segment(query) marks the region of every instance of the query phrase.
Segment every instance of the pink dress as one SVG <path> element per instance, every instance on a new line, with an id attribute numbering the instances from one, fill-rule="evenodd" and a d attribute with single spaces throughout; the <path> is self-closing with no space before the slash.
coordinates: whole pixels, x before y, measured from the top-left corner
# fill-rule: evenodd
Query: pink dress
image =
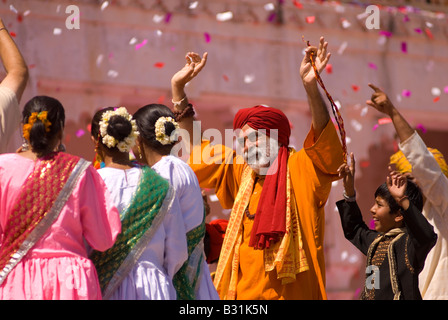
<path id="1" fill-rule="evenodd" d="M 96 250 L 104 251 L 112 246 L 121 229 L 121 224 L 118 211 L 114 206 L 103 181 L 91 164 L 82 175 L 55 222 L 49 228 L 8 275 L 0 287 L 0 300 L 29 299 L 47 300 L 52 299 L 101 299 L 101 292 L 95 268 L 92 262 L 87 258 L 86 243 Z M 0 156 L 0 246 L 8 215 L 27 177 L 33 170 L 35 162 L 16 154 L 6 154 Z"/>

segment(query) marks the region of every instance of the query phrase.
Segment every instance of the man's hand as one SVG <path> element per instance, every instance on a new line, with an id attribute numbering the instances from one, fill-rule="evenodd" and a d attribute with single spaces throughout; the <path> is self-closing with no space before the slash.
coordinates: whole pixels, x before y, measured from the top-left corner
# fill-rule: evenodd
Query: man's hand
<path id="1" fill-rule="evenodd" d="M 202 58 L 196 53 L 192 52 L 188 52 L 185 57 L 186 63 L 184 67 L 176 73 L 173 76 L 171 80 L 172 87 L 178 89 L 182 91 L 187 83 L 197 76 L 206 64 L 207 60 L 208 52 L 204 53 Z M 177 100 L 173 95 L 173 100 L 178 101 L 184 97 L 177 97 Z"/>
<path id="2" fill-rule="evenodd" d="M 381 89 L 370 83 L 369 82 L 369 87 L 373 89 L 375 93 L 372 93 L 371 99 L 366 101 L 366 104 L 376 109 L 380 112 L 392 117 L 393 113 L 394 107 L 392 103 L 389 99 L 387 95 Z"/>
<path id="3" fill-rule="evenodd" d="M 323 71 L 327 64 L 330 58 L 331 53 L 327 53 L 328 42 L 325 42 L 323 37 L 321 37 L 318 48 L 310 46 L 305 49 L 305 56 L 302 61 L 300 68 L 300 75 L 305 86 L 310 85 L 315 85 L 316 83 L 315 71 L 314 70 L 311 63 L 311 54 L 313 54 L 313 59 L 319 74 Z"/>

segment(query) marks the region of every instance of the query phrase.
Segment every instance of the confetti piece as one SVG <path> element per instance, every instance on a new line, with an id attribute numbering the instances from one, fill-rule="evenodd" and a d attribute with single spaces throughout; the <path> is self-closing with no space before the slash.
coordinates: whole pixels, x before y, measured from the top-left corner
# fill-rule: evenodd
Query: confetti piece
<path id="1" fill-rule="evenodd" d="M 58 28 L 54 28 L 53 33 L 53 35 L 60 35 L 62 33 L 62 29 Z"/>
<path id="2" fill-rule="evenodd" d="M 307 16 L 309 17 L 305 17 L 307 18 L 305 19 L 307 23 L 311 24 L 315 22 L 315 16 Z"/>
<path id="3" fill-rule="evenodd" d="M 197 8 L 199 3 L 199 1 L 193 1 L 195 2 L 191 2 L 189 5 L 189 9 L 192 10 Z"/>
<path id="4" fill-rule="evenodd" d="M 162 62 L 158 62 L 154 64 L 154 67 L 159 68 L 163 68 L 165 65 L 166 64 Z"/>
<path id="5" fill-rule="evenodd" d="M 10 32 L 11 37 L 16 37 L 16 33 L 11 31 Z"/>
<path id="6" fill-rule="evenodd" d="M 204 35 L 205 40 L 208 44 L 211 40 L 211 37 L 209 33 L 205 32 Z"/>
<path id="7" fill-rule="evenodd" d="M 360 167 L 362 168 L 366 168 L 370 166 L 370 162 L 367 160 L 362 160 L 360 163 Z"/>
<path id="8" fill-rule="evenodd" d="M 272 3 L 268 3 L 264 5 L 264 9 L 267 11 L 271 11 L 275 9 L 275 5 Z"/>
<path id="9" fill-rule="evenodd" d="M 225 81 L 229 81 L 229 79 L 227 75 L 224 75 L 222 76 Z"/>
<path id="10" fill-rule="evenodd" d="M 342 27 L 345 29 L 349 28 L 351 25 L 351 23 L 347 20 L 343 18 L 341 22 L 342 23 Z"/>
<path id="11" fill-rule="evenodd" d="M 341 55 L 342 55 L 345 50 L 347 47 L 348 44 L 345 40 L 340 46 L 338 50 L 338 54 Z"/>
<path id="12" fill-rule="evenodd" d="M 172 13 L 168 13 L 165 15 L 164 22 L 168 24 L 170 22 L 172 15 Z"/>
<path id="13" fill-rule="evenodd" d="M 428 37 L 428 38 L 433 39 L 434 38 L 432 33 L 431 32 L 429 28 L 427 28 L 426 27 L 425 32 Z"/>
<path id="14" fill-rule="evenodd" d="M 11 4 L 9 7 L 10 11 L 11 11 L 16 14 L 18 14 L 18 10 Z"/>
<path id="15" fill-rule="evenodd" d="M 407 53 L 407 43 L 405 42 L 401 42 L 401 50 L 403 53 Z"/>
<path id="16" fill-rule="evenodd" d="M 361 111 L 360 115 L 362 116 L 360 117 L 363 117 L 367 114 L 368 110 L 368 106 L 365 106 Z"/>
<path id="17" fill-rule="evenodd" d="M 109 70 L 107 74 L 108 76 L 108 77 L 112 78 L 116 78 L 117 77 L 119 73 L 117 71 L 113 70 Z"/>
<path id="18" fill-rule="evenodd" d="M 438 102 L 440 99 L 440 97 L 435 97 L 433 100 L 433 102 Z"/>
<path id="19" fill-rule="evenodd" d="M 435 87 L 434 86 L 431 90 L 431 94 L 435 96 L 439 96 L 441 94 L 441 90 L 439 88 Z"/>
<path id="20" fill-rule="evenodd" d="M 428 132 L 427 131 L 427 130 L 422 124 L 418 124 L 417 123 L 416 128 L 419 129 L 424 133 Z"/>
<path id="21" fill-rule="evenodd" d="M 448 87 L 447 85 L 444 89 L 444 92 L 448 94 Z"/>
<path id="22" fill-rule="evenodd" d="M 379 33 L 381 36 L 390 37 L 394 34 L 393 33 L 389 31 L 386 31 L 382 30 L 380 31 L 379 32 Z"/>
<path id="23" fill-rule="evenodd" d="M 145 45 L 146 45 L 148 41 L 149 40 L 145 39 L 140 43 L 135 45 L 135 50 L 139 50 L 141 48 Z"/>
<path id="24" fill-rule="evenodd" d="M 154 23 L 161 23 L 159 22 L 163 21 L 164 17 L 163 15 L 159 15 L 155 14 L 153 17 L 153 19 L 152 19 Z"/>
<path id="25" fill-rule="evenodd" d="M 104 56 L 105 55 L 102 54 L 98 55 L 98 56 L 96 60 L 96 64 L 98 68 L 101 64 L 104 58 Z"/>
<path id="26" fill-rule="evenodd" d="M 129 45 L 133 45 L 137 43 L 138 39 L 137 41 L 137 38 L 134 37 L 130 39 L 129 44 Z"/>
<path id="27" fill-rule="evenodd" d="M 350 123 L 351 123 L 351 125 L 355 130 L 356 131 L 358 132 L 362 130 L 362 126 L 363 127 L 361 123 L 354 119 L 352 119 Z"/>
<path id="28" fill-rule="evenodd" d="M 369 68 L 376 70 L 377 70 L 377 68 L 376 64 L 372 63 L 370 63 L 368 64 Z"/>
<path id="29" fill-rule="evenodd" d="M 352 90 L 356 92 L 359 91 L 359 86 L 355 85 L 350 86 L 352 87 Z"/>
<path id="30" fill-rule="evenodd" d="M 103 11 L 108 7 L 109 3 L 109 1 L 104 1 L 101 6 L 101 11 Z"/>
<path id="31" fill-rule="evenodd" d="M 417 33 L 421 34 L 423 32 L 422 29 L 418 28 L 416 28 L 413 30 Z"/>
<path id="32" fill-rule="evenodd" d="M 303 9 L 303 7 L 302 2 L 301 4 L 298 0 L 294 0 L 293 3 L 293 5 L 299 9 Z"/>
<path id="33" fill-rule="evenodd" d="M 248 84 L 253 82 L 255 78 L 255 76 L 253 75 L 245 75 L 244 80 L 244 82 Z"/>
<path id="34" fill-rule="evenodd" d="M 79 138 L 85 134 L 85 131 L 82 129 L 80 129 L 76 131 L 76 137 Z"/>
<path id="35" fill-rule="evenodd" d="M 269 14 L 267 21 L 270 22 L 274 22 L 277 16 L 278 15 L 274 12 L 270 13 L 272 14 Z"/>
<path id="36" fill-rule="evenodd" d="M 403 90 L 402 92 L 402 96 L 405 97 L 410 97 L 411 95 L 411 91 L 407 90 Z"/>
<path id="37" fill-rule="evenodd" d="M 333 70 L 332 64 L 327 64 L 325 68 L 325 69 L 328 74 L 332 74 Z"/>
<path id="38" fill-rule="evenodd" d="M 378 124 L 380 125 L 389 124 L 387 123 L 392 123 L 392 119 L 390 118 L 381 118 L 379 119 L 378 120 Z"/>
<path id="39" fill-rule="evenodd" d="M 227 11 L 227 12 L 218 13 L 216 16 L 216 18 L 217 20 L 222 22 L 231 20 L 233 17 L 233 13 L 231 11 Z"/>

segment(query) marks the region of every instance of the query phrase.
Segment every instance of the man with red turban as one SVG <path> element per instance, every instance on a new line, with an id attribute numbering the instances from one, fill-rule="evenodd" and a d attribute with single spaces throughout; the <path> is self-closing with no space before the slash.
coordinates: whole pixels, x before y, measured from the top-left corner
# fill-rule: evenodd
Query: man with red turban
<path id="1" fill-rule="evenodd" d="M 343 163 L 343 151 L 338 135 L 319 91 L 310 58 L 312 53 L 319 73 L 324 69 L 330 57 L 327 53 L 327 44 L 322 37 L 318 47 L 308 47 L 299 69 L 310 107 L 312 124 L 301 151 L 296 151 L 289 146 L 291 130 L 289 121 L 281 110 L 261 105 L 239 110 L 234 119 L 233 125 L 238 143 L 236 150 L 225 146 L 212 146 L 208 140 L 202 139 L 200 143 L 195 143 L 192 132 L 194 116 L 192 105 L 188 103 L 184 90 L 185 85 L 199 73 L 206 63 L 207 53 L 201 57 L 195 53 L 188 53 L 186 66 L 172 77 L 172 88 L 174 109 L 179 125 L 190 133 L 190 165 L 195 172 L 202 188 L 213 188 L 223 208 L 232 208 L 215 275 L 214 282 L 221 299 L 326 299 L 325 284 L 325 269 L 323 243 L 325 214 L 324 209 L 333 181 L 338 179 L 337 169 Z M 201 156 L 200 162 L 193 158 L 197 150 Z"/>

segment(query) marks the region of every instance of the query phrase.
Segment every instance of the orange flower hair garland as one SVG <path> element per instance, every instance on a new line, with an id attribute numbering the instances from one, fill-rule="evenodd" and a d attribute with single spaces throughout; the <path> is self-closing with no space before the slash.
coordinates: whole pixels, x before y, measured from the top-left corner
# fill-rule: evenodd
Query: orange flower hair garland
<path id="1" fill-rule="evenodd" d="M 46 133 L 50 131 L 51 122 L 47 119 L 48 112 L 46 111 L 45 111 L 38 112 L 33 112 L 28 119 L 27 123 L 23 125 L 23 136 L 28 142 L 30 138 L 30 131 L 34 124 L 38 119 L 44 124 L 45 129 Z"/>

